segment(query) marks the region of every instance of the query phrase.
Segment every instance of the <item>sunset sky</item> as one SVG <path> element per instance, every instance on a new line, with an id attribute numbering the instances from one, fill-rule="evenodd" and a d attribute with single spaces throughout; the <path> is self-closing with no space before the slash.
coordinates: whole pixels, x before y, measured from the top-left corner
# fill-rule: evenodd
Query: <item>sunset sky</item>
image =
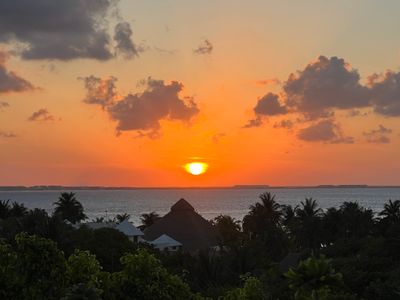
<path id="1" fill-rule="evenodd" d="M 344 184 L 400 185 L 400 0 L 377 1 L 359 0 L 318 1 L 214 0 L 193 1 L 167 0 L 57 0 L 0 0 L 0 185 L 96 185 L 119 186 L 227 186 L 237 184 L 299 185 Z M 209 164 L 208 171 L 198 177 L 185 172 L 184 165 L 192 160 Z"/>

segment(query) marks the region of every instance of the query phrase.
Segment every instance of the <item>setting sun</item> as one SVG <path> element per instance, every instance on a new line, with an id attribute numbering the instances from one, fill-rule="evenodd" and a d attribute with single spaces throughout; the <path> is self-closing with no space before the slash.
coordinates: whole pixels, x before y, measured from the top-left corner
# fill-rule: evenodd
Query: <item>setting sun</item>
<path id="1" fill-rule="evenodd" d="M 184 168 L 189 173 L 193 175 L 200 175 L 206 172 L 208 168 L 208 164 L 200 162 L 190 162 L 192 163 L 187 163 Z"/>

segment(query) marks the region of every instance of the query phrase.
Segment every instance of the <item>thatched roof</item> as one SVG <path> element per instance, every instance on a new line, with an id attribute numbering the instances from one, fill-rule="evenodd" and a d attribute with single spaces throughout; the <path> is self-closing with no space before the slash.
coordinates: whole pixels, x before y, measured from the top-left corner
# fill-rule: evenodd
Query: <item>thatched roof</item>
<path id="1" fill-rule="evenodd" d="M 152 241 L 165 234 L 169 236 L 183 245 L 183 249 L 189 251 L 193 251 L 201 249 L 207 249 L 217 245 L 217 234 L 213 225 L 196 212 L 192 206 L 184 199 L 181 199 L 171 207 L 171 211 L 145 230 L 145 238 L 150 241 Z"/>

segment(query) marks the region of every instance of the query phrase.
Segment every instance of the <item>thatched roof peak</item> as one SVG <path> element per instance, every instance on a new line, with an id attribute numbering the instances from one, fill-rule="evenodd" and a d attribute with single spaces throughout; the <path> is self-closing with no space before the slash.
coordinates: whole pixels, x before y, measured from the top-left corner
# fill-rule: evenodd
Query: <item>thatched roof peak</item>
<path id="1" fill-rule="evenodd" d="M 185 199 L 182 198 L 171 207 L 171 211 L 194 211 L 194 209 L 192 205 L 185 200 Z"/>

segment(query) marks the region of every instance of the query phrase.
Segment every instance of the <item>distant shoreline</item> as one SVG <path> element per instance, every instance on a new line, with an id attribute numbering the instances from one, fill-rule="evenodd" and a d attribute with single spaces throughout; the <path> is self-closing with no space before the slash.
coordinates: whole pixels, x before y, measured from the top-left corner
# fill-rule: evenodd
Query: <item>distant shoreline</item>
<path id="1" fill-rule="evenodd" d="M 311 188 L 315 189 L 344 188 L 400 188 L 400 185 L 327 185 L 305 186 L 279 186 L 257 185 L 244 185 L 222 186 L 196 187 L 197 186 L 189 187 L 128 187 L 92 186 L 52 186 L 0 186 L 0 191 L 37 191 L 80 190 L 166 190 L 179 189 L 183 190 L 188 189 L 265 189 L 307 189 Z"/>

